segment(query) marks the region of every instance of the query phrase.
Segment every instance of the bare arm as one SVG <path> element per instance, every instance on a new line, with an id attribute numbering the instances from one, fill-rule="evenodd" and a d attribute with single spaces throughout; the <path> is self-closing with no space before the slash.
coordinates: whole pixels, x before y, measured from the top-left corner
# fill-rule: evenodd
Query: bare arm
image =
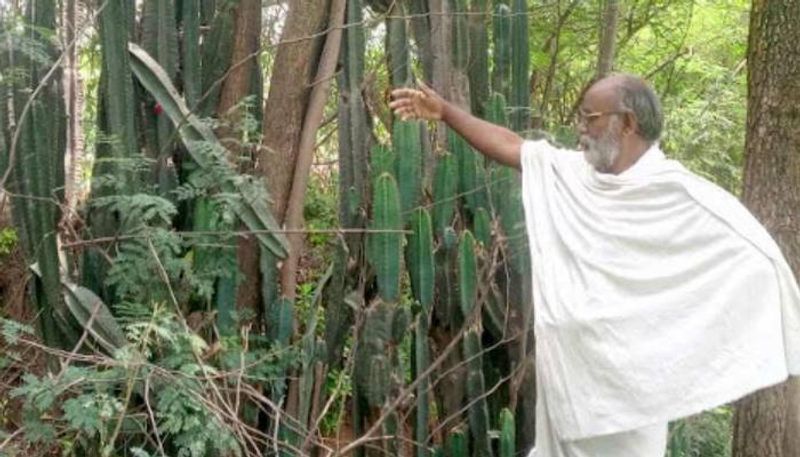
<path id="1" fill-rule="evenodd" d="M 389 105 L 401 119 L 416 118 L 430 120 L 441 120 L 463 137 L 477 150 L 493 160 L 520 169 L 520 152 L 523 139 L 512 131 L 506 128 L 480 119 L 445 100 L 424 83 L 420 83 L 420 90 L 405 88 L 396 89 L 392 91 L 393 100 Z"/>

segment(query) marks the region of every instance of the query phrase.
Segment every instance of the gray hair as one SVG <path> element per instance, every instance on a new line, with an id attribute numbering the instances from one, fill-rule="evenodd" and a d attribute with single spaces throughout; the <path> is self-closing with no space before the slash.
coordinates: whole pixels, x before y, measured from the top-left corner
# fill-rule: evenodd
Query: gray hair
<path id="1" fill-rule="evenodd" d="M 630 110 L 636 117 L 639 129 L 638 134 L 644 139 L 650 142 L 655 142 L 660 138 L 663 128 L 663 115 L 660 101 L 658 96 L 652 88 L 641 78 L 625 74 L 618 74 L 617 90 L 620 98 L 621 109 Z"/>

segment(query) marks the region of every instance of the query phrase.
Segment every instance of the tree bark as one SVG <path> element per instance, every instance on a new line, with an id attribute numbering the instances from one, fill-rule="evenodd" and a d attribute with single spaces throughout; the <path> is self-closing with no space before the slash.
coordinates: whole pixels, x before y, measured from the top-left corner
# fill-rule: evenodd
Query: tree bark
<path id="1" fill-rule="evenodd" d="M 302 128 L 311 92 L 311 84 L 316 73 L 324 35 L 319 34 L 327 23 L 330 0 L 298 0 L 291 2 L 273 66 L 268 97 L 264 108 L 262 149 L 257 160 L 257 169 L 267 180 L 269 190 L 273 200 L 273 213 L 278 223 L 283 223 L 297 156 Z"/>
<path id="2" fill-rule="evenodd" d="M 748 110 L 743 201 L 777 241 L 797 277 L 800 273 L 800 196 L 800 116 L 797 111 L 800 104 L 800 28 L 794 18 L 800 17 L 800 0 L 754 0 L 750 18 L 750 33 L 748 51 Z M 733 457 L 792 457 L 800 455 L 800 407 L 796 401 L 800 396 L 800 384 L 796 378 L 786 383 L 755 393 L 739 402 L 734 419 Z"/>
<path id="3" fill-rule="evenodd" d="M 245 97 L 255 92 L 252 86 L 252 74 L 258 67 L 258 54 L 260 47 L 261 19 L 261 0 L 240 0 L 234 12 L 234 41 L 229 71 L 221 86 L 220 98 L 217 107 L 217 115 L 223 124 L 217 133 L 231 153 L 231 159 L 236 162 L 248 153 L 241 145 L 241 135 L 233 126 L 238 125 L 244 116 L 246 108 L 240 104 Z M 250 236 L 239 239 L 237 257 L 240 271 L 246 280 L 240 283 L 237 288 L 236 299 L 237 307 L 243 309 L 258 310 L 260 303 L 260 282 L 258 241 L 254 237 Z M 252 171 L 252 167 L 248 165 L 246 171 Z M 250 164 L 246 159 L 243 163 Z"/>
<path id="4" fill-rule="evenodd" d="M 597 80 L 609 74 L 613 67 L 615 53 L 616 37 L 619 9 L 619 0 L 606 0 L 606 2 L 603 14 L 603 19 L 600 28 L 600 44 L 598 52 Z"/>

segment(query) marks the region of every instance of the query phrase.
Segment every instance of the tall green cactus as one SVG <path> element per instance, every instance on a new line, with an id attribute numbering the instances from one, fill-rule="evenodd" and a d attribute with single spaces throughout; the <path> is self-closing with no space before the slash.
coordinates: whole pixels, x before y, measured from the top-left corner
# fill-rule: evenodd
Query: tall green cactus
<path id="1" fill-rule="evenodd" d="M 370 174 L 372 183 L 374 184 L 378 177 L 385 173 L 394 174 L 396 169 L 396 158 L 395 149 L 384 145 L 379 144 L 372 147 L 370 158 Z"/>
<path id="2" fill-rule="evenodd" d="M 147 0 L 144 5 L 142 21 L 142 46 L 159 64 L 164 70 L 167 76 L 174 81 L 177 75 L 178 67 L 178 51 L 176 18 L 174 0 Z M 169 119 L 159 114 L 153 102 L 145 112 L 145 120 L 152 139 L 148 149 L 151 157 L 155 162 L 153 168 L 153 180 L 159 184 L 160 195 L 168 196 L 177 184 L 177 176 L 171 160 L 172 152 L 174 145 L 174 129 Z"/>
<path id="3" fill-rule="evenodd" d="M 513 414 L 508 408 L 503 408 L 500 415 L 500 453 L 499 457 L 514 457 L 516 448 L 515 439 L 515 422 Z"/>
<path id="4" fill-rule="evenodd" d="M 493 56 L 492 89 L 495 92 L 507 96 L 509 93 L 511 74 L 511 11 L 507 4 L 497 1 L 495 5 L 492 25 L 493 31 Z"/>
<path id="5" fill-rule="evenodd" d="M 477 262 L 475 252 L 475 241 L 473 235 L 468 231 L 464 231 L 459 244 L 458 259 L 459 289 L 460 309 L 465 319 L 470 317 L 476 305 L 477 295 L 477 284 L 478 280 L 477 269 Z"/>
<path id="6" fill-rule="evenodd" d="M 406 22 L 403 2 L 392 2 L 388 11 L 386 22 L 387 29 L 386 44 L 390 82 L 393 87 L 399 87 L 408 85 L 411 81 L 411 70 L 408 46 L 408 34 L 406 28 Z"/>
<path id="7" fill-rule="evenodd" d="M 416 391 L 415 439 L 417 443 L 416 452 L 416 457 L 428 457 L 429 453 L 427 446 L 428 429 L 430 408 L 429 407 L 429 400 L 430 380 L 427 375 L 418 380 Z M 416 378 L 420 378 L 425 371 L 429 368 L 430 358 L 428 339 L 429 326 L 428 321 L 430 317 L 428 308 L 423 306 L 422 311 L 417 315 L 416 328 L 416 332 L 414 340 L 415 344 L 415 370 Z"/>
<path id="8" fill-rule="evenodd" d="M 470 49 L 468 70 L 472 112 L 481 117 L 485 117 L 485 110 L 489 97 L 489 52 L 488 23 L 490 5 L 487 0 L 471 0 L 470 5 L 470 14 L 468 18 L 469 26 L 469 41 Z"/>
<path id="9" fill-rule="evenodd" d="M 102 62 L 98 100 L 98 132 L 109 141 L 98 141 L 93 176 L 105 176 L 112 185 L 99 186 L 92 189 L 92 198 L 119 193 L 131 193 L 138 189 L 140 180 L 132 171 L 132 162 L 140 159 L 135 116 L 137 109 L 129 60 L 128 45 L 132 10 L 126 2 L 106 2 L 98 0 L 103 6 L 99 16 L 99 32 Z M 111 298 L 105 284 L 106 273 L 109 267 L 98 247 L 91 247 L 84 253 L 83 283 L 91 290 L 98 291 L 101 298 L 107 300 Z M 116 232 L 117 221 L 115 215 L 109 210 L 101 208 L 92 208 L 89 213 L 90 234 L 94 237 L 111 236 Z"/>
<path id="10" fill-rule="evenodd" d="M 369 228 L 376 231 L 368 235 L 368 259 L 376 272 L 378 285 L 378 291 L 381 298 L 387 302 L 395 302 L 399 299 L 402 252 L 402 223 L 400 207 L 400 199 L 394 178 L 389 173 L 385 173 L 376 179 L 373 195 L 373 213 Z"/>
<path id="11" fill-rule="evenodd" d="M 463 137 L 448 128 L 448 143 L 457 159 L 459 176 L 458 183 L 459 194 L 463 196 L 469 209 L 473 214 L 479 207 L 488 208 L 488 201 L 486 185 L 486 174 L 483 158 L 474 150 L 469 145 Z"/>
<path id="12" fill-rule="evenodd" d="M 187 104 L 191 109 L 195 109 L 199 101 L 201 94 L 200 41 L 200 0 L 181 0 L 181 24 L 182 28 L 181 53 L 181 74 L 183 81 L 183 89 Z"/>
<path id="13" fill-rule="evenodd" d="M 489 431 L 490 427 L 482 359 L 483 348 L 480 341 L 481 329 L 479 325 L 473 325 L 468 329 L 464 339 L 464 358 L 467 362 L 467 392 L 470 403 L 468 414 L 470 431 L 473 441 L 473 456 L 484 457 L 489 457 L 493 455 L 489 439 Z"/>
<path id="14" fill-rule="evenodd" d="M 491 218 L 488 211 L 484 208 L 478 208 L 474 216 L 473 223 L 473 229 L 476 239 L 483 247 L 487 249 L 490 247 L 492 239 L 491 230 Z"/>
<path id="15" fill-rule="evenodd" d="M 224 1 L 216 8 L 204 5 L 200 16 L 205 16 L 207 20 L 211 22 L 211 27 L 208 35 L 204 38 L 201 51 L 202 57 L 200 65 L 202 69 L 201 96 L 198 107 L 190 106 L 191 109 L 203 117 L 215 116 L 221 90 L 221 83 L 231 64 L 230 59 L 233 48 L 233 40 L 235 35 L 233 31 L 234 13 L 235 2 Z"/>
<path id="16" fill-rule="evenodd" d="M 422 170 L 422 152 L 419 126 L 417 122 L 395 121 L 392 134 L 394 152 L 396 157 L 396 176 L 400 193 L 401 207 L 406 221 L 410 219 L 411 211 L 418 205 L 421 194 Z"/>
<path id="17" fill-rule="evenodd" d="M 430 309 L 433 303 L 434 281 L 433 237 L 431 220 L 427 210 L 420 208 L 414 211 L 411 222 L 412 234 L 408 237 L 407 252 L 407 264 L 413 292 L 415 299 L 422 305 L 423 309 Z"/>
<path id="18" fill-rule="evenodd" d="M 448 450 L 447 455 L 451 457 L 469 457 L 468 446 L 468 435 L 460 428 L 456 428 L 449 434 L 447 441 L 447 448 Z"/>
<path id="19" fill-rule="evenodd" d="M 339 217 L 341 226 L 347 228 L 363 228 L 363 218 L 368 180 L 368 165 L 367 161 L 369 132 L 368 122 L 361 91 L 364 77 L 365 33 L 361 0 L 347 0 L 346 25 L 343 34 L 343 45 L 340 52 L 340 57 L 342 70 L 339 77 L 338 88 L 340 97 L 339 110 Z M 352 258 L 359 258 L 362 238 L 359 234 L 349 234 L 345 238 Z"/>
<path id="20" fill-rule="evenodd" d="M 15 51 L 11 46 L 9 63 L 18 68 L 17 77 L 1 90 L 10 94 L 10 99 L 3 99 L 3 119 L 13 121 L 16 128 L 3 131 L 9 155 L 13 148 L 14 162 L 5 156 L 3 162 L 14 168 L 9 186 L 15 194 L 13 201 L 15 225 L 20 228 L 26 260 L 31 264 L 37 263 L 41 275 L 32 282 L 32 298 L 38 309 L 39 326 L 45 343 L 55 347 L 70 343 L 63 340 L 54 313 L 63 308 L 56 234 L 59 216 L 58 205 L 63 198 L 64 174 L 63 160 L 65 147 L 65 110 L 57 74 L 45 82 L 44 78 L 56 58 L 56 49 L 52 46 L 51 34 L 56 28 L 56 2 L 52 0 L 33 0 L 27 4 L 24 39 L 39 42 L 46 57 L 38 59 L 24 52 Z M 10 34 L 6 39 L 14 40 Z M 5 166 L 0 173 L 6 173 Z"/>
<path id="21" fill-rule="evenodd" d="M 455 215 L 457 203 L 458 181 L 458 167 L 457 160 L 454 154 L 447 153 L 437 161 L 433 185 L 434 202 L 433 211 L 433 221 L 435 232 L 439 237 L 443 236 L 445 228 L 450 226 Z"/>
<path id="22" fill-rule="evenodd" d="M 510 103 L 512 107 L 511 125 L 515 131 L 521 132 L 529 128 L 530 116 L 530 91 L 529 87 L 530 65 L 528 30 L 527 0 L 513 0 L 513 14 L 511 28 L 512 41 L 511 54 L 512 66 Z"/>
<path id="23" fill-rule="evenodd" d="M 455 67 L 458 71 L 466 74 L 469 65 L 470 53 L 470 39 L 467 18 L 468 11 L 467 4 L 467 0 L 451 0 L 451 4 L 453 9 L 453 17 L 452 21 L 453 31 L 453 56 Z"/>

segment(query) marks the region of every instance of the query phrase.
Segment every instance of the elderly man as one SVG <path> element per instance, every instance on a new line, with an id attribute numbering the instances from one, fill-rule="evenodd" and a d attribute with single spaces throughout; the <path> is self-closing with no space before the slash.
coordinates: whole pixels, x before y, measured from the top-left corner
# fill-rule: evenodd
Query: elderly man
<path id="1" fill-rule="evenodd" d="M 391 106 L 402 119 L 415 118 L 444 121 L 487 157 L 522 170 L 523 198 L 532 259 L 537 378 L 536 445 L 531 454 L 537 457 L 662 457 L 665 453 L 668 422 L 727 402 L 800 373 L 800 292 L 785 259 L 766 231 L 734 197 L 664 156 L 658 145 L 663 119 L 657 95 L 642 79 L 629 75 L 614 75 L 596 82 L 586 93 L 580 106 L 577 125 L 582 153 L 559 149 L 543 141 L 526 141 L 510 130 L 479 119 L 449 103 L 423 84 L 420 89 L 394 89 Z"/>

